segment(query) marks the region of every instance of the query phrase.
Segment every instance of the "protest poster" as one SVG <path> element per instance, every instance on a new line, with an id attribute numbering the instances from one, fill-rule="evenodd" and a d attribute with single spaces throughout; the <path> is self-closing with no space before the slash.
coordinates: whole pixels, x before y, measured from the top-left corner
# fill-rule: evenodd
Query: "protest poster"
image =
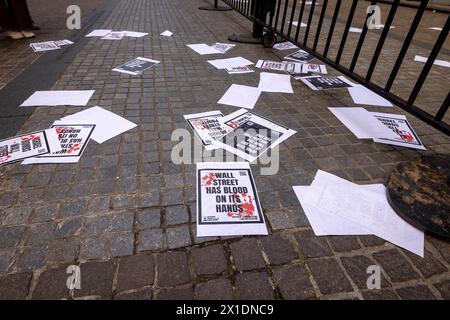
<path id="1" fill-rule="evenodd" d="M 109 33 L 108 34 L 100 39 L 105 40 L 120 40 L 124 38 L 127 34 L 127 33 L 122 31 L 118 32 L 114 31 Z"/>
<path id="2" fill-rule="evenodd" d="M 144 71 L 161 62 L 159 61 L 153 60 L 141 57 L 132 60 L 124 64 L 113 69 L 113 71 L 124 73 L 132 75 L 139 75 Z"/>
<path id="3" fill-rule="evenodd" d="M 197 164 L 197 237 L 220 236 L 245 235 L 267 235 L 268 233 L 253 177 L 248 163 L 231 162 L 229 163 L 206 162 Z"/>
<path id="4" fill-rule="evenodd" d="M 67 45 L 71 45 L 75 43 L 69 40 L 65 39 L 63 40 L 54 41 L 54 43 L 60 47 L 63 46 Z"/>
<path id="5" fill-rule="evenodd" d="M 327 70 L 325 65 L 311 64 L 301 64 L 301 68 L 299 73 L 296 69 L 294 72 L 288 71 L 288 72 L 295 80 L 299 80 L 304 77 L 312 76 L 318 74 L 326 74 Z"/>
<path id="6" fill-rule="evenodd" d="M 9 164 L 29 158 L 47 154 L 59 151 L 61 149 L 57 134 L 55 129 L 49 129 L 29 133 L 5 139 L 0 141 L 0 165 L 4 165 Z"/>
<path id="7" fill-rule="evenodd" d="M 308 63 L 315 58 L 314 57 L 314 56 L 303 50 L 299 50 L 289 55 L 284 58 L 286 60 L 288 60 L 301 63 Z"/>
<path id="8" fill-rule="evenodd" d="M 89 141 L 95 126 L 94 124 L 76 125 L 64 124 L 59 121 L 57 121 L 51 128 L 56 130 L 60 144 L 61 150 L 44 155 L 26 159 L 22 163 L 23 165 L 43 163 L 77 163 L 81 157 Z"/>
<path id="9" fill-rule="evenodd" d="M 340 76 L 341 77 L 332 77 L 314 76 L 309 77 L 304 77 L 299 80 L 303 81 L 308 87 L 315 91 L 322 90 L 345 88 L 353 87 L 353 84 L 344 77 Z"/>
<path id="10" fill-rule="evenodd" d="M 188 123 L 191 128 L 199 138 L 207 151 L 212 150 L 218 148 L 212 144 L 212 140 L 222 136 L 228 132 L 223 129 L 219 119 L 223 117 L 222 112 L 218 111 L 211 111 L 207 112 L 187 115 L 183 116 Z"/>
<path id="11" fill-rule="evenodd" d="M 393 145 L 407 147 L 422 150 L 427 150 L 407 120 L 405 116 L 396 114 L 380 113 L 376 113 L 370 112 L 373 116 L 385 126 L 390 129 L 395 133 L 394 137 L 373 138 L 374 142 Z"/>
<path id="12" fill-rule="evenodd" d="M 211 46 L 211 47 L 216 50 L 220 51 L 221 53 L 225 53 L 232 49 L 237 45 L 233 44 L 221 43 L 216 43 Z"/>
<path id="13" fill-rule="evenodd" d="M 60 47 L 53 41 L 46 41 L 48 42 L 32 43 L 31 42 L 30 46 L 34 51 L 35 52 L 42 52 L 60 49 Z"/>
<path id="14" fill-rule="evenodd" d="M 298 47 L 290 42 L 281 42 L 283 43 L 278 43 L 273 46 L 274 49 L 279 50 L 283 50 L 298 49 Z"/>
<path id="15" fill-rule="evenodd" d="M 301 72 L 302 68 L 302 64 L 298 63 L 291 62 L 285 61 L 279 62 L 267 60 L 259 60 L 256 65 L 256 67 L 265 70 L 270 70 L 286 72 L 293 73 L 297 73 Z"/>
<path id="16" fill-rule="evenodd" d="M 230 152 L 250 162 L 252 162 L 269 149 L 277 146 L 291 136 L 297 132 L 277 124 L 269 120 L 255 114 L 247 112 L 238 116 L 234 119 L 221 119 L 229 126 L 236 126 L 235 130 L 231 131 L 226 135 L 213 141 L 214 145 Z"/>
<path id="17" fill-rule="evenodd" d="M 238 74 L 251 73 L 255 71 L 250 68 L 251 67 L 245 66 L 238 66 L 234 67 L 225 69 L 226 70 L 228 74 Z"/>

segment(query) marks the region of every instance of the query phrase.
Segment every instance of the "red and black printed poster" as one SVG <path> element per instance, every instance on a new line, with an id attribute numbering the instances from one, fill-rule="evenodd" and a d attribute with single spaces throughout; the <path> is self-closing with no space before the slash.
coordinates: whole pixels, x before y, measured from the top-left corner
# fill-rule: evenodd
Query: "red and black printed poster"
<path id="1" fill-rule="evenodd" d="M 253 177 L 248 163 L 238 162 L 224 163 L 206 162 L 197 164 L 197 237 L 216 236 L 247 235 L 267 235 L 268 233 Z"/>

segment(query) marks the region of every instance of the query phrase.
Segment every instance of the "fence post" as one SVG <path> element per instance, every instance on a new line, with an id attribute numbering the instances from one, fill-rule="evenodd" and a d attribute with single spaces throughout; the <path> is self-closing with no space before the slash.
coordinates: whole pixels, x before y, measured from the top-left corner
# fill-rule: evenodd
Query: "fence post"
<path id="1" fill-rule="evenodd" d="M 214 11 L 228 11 L 233 10 L 232 8 L 225 6 L 218 6 L 218 0 L 214 0 L 214 5 L 212 6 L 203 6 L 198 8 L 199 10 Z"/>

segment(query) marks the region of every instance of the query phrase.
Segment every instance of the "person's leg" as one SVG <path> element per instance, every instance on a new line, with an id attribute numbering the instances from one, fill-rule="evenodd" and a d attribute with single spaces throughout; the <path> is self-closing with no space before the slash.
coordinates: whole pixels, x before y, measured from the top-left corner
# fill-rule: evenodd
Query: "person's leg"
<path id="1" fill-rule="evenodd" d="M 6 0 L 0 0 L 0 28 L 3 28 L 7 30 L 16 28 L 14 21 L 11 16 L 11 13 L 6 4 Z"/>
<path id="2" fill-rule="evenodd" d="M 36 35 L 30 31 L 32 27 L 32 20 L 28 8 L 26 0 L 7 0 L 7 3 L 11 12 L 12 12 L 16 26 L 22 33 L 25 37 L 30 38 Z"/>

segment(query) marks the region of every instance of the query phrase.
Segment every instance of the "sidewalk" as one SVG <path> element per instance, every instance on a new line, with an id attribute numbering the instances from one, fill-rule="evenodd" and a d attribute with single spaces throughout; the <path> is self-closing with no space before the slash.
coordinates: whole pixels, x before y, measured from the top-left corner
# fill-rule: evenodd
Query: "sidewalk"
<path id="1" fill-rule="evenodd" d="M 195 165 L 173 165 L 170 156 L 174 143 L 170 140 L 173 129 L 188 127 L 182 115 L 219 109 L 225 114 L 235 111 L 233 107 L 217 105 L 217 101 L 232 83 L 257 86 L 260 74 L 228 75 L 206 63 L 208 56 L 200 56 L 188 48 L 186 44 L 224 42 L 232 33 L 245 33 L 251 31 L 251 23 L 235 12 L 202 12 L 196 8 L 211 0 L 120 0 L 106 21 L 91 28 L 144 31 L 151 34 L 141 39 L 125 38 L 119 42 L 90 38 L 52 88 L 59 90 L 96 90 L 89 106 L 99 105 L 137 123 L 138 127 L 103 144 L 90 143 L 78 165 L 44 165 L 0 167 L 0 298 L 35 299 L 287 299 L 450 299 L 450 243 L 426 235 L 425 258 L 421 259 L 375 236 L 315 237 L 291 187 L 310 184 L 317 170 L 321 169 L 362 184 L 383 183 L 390 172 L 399 162 L 418 156 L 421 152 L 356 139 L 326 108 L 333 106 L 354 106 L 346 91 L 327 93 L 314 92 L 301 83 L 293 81 L 294 95 L 263 93 L 254 111 L 299 132 L 280 146 L 280 170 L 276 176 L 260 176 L 259 166 L 252 166 L 270 235 L 265 237 L 196 238 Z M 399 109 L 369 108 L 374 111 L 406 114 L 430 153 L 450 151 L 450 138 Z M 19 132 L 47 128 L 54 120 L 82 110 L 76 107 L 36 108 Z M 136 77 L 114 73 L 111 69 L 138 56 L 159 60 L 160 64 Z M 278 60 L 279 52 L 259 46 L 239 44 L 228 56 L 242 56 L 255 62 L 259 59 Z M 382 267 L 382 290 L 366 289 L 367 267 L 375 264 Z M 68 291 L 66 267 L 73 264 L 81 265 L 81 290 Z M 33 53 L 14 46 L 4 50 L 11 52 L 22 51 L 31 62 Z M 175 33 L 173 38 L 157 36 L 166 29 Z"/>

